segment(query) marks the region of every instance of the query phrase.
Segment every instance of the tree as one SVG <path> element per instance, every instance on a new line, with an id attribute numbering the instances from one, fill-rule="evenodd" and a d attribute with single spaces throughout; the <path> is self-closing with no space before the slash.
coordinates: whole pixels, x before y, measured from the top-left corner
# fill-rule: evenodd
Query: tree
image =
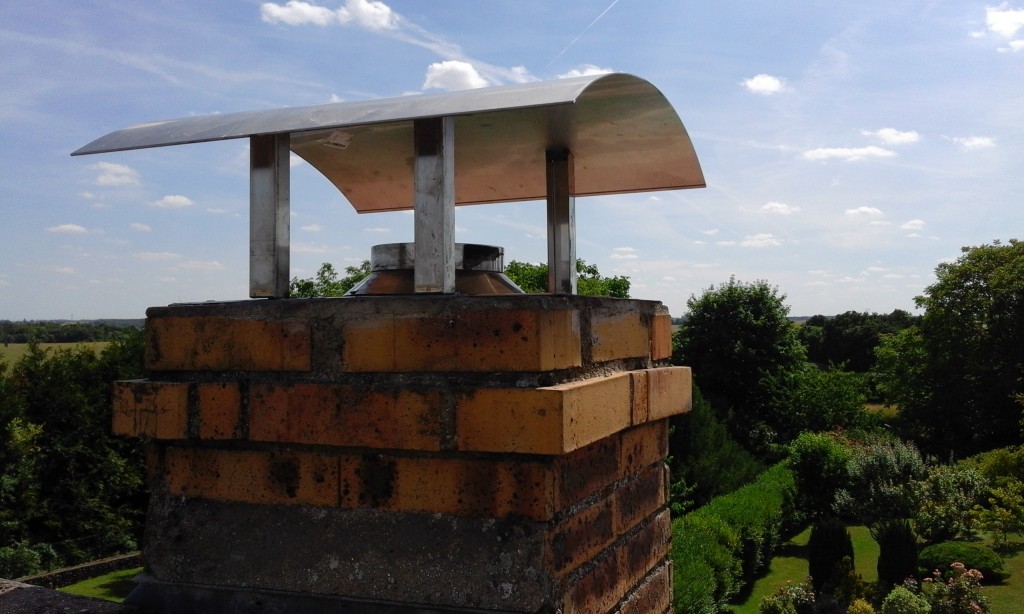
<path id="1" fill-rule="evenodd" d="M 923 459 L 915 446 L 889 436 L 873 435 L 862 441 L 852 442 L 850 449 L 851 455 L 847 465 L 847 483 L 836 492 L 835 507 L 836 511 L 867 526 L 876 542 L 881 531 L 890 523 L 903 521 L 913 517 L 918 508 L 920 493 L 917 482 L 925 478 L 927 471 Z"/>
<path id="2" fill-rule="evenodd" d="M 899 406 L 902 423 L 927 451 L 942 456 L 964 456 L 987 449 L 1020 443 L 1024 383 L 1024 242 L 1011 239 L 1007 245 L 995 240 L 992 244 L 963 248 L 957 261 L 940 264 L 936 269 L 937 281 L 914 300 L 925 312 L 919 329 L 889 338 L 880 349 L 878 375 L 889 395 L 886 400 Z"/>
<path id="3" fill-rule="evenodd" d="M 765 467 L 729 435 L 724 424 L 716 418 L 714 411 L 704 399 L 698 387 L 693 386 L 692 411 L 671 417 L 671 429 L 669 441 L 670 455 L 669 467 L 673 482 L 673 502 L 676 513 L 686 512 L 688 507 L 700 507 L 715 497 L 731 492 L 755 480 Z M 679 501 L 681 495 L 686 501 Z"/>
<path id="4" fill-rule="evenodd" d="M 338 297 L 342 296 L 371 273 L 371 266 L 369 260 L 364 260 L 359 266 L 349 266 L 345 268 L 346 276 L 341 278 L 331 263 L 323 263 L 315 275 L 305 279 L 293 278 L 290 283 L 289 290 L 289 297 L 296 298 Z"/>
<path id="5" fill-rule="evenodd" d="M 0 363 L 0 561 L 12 576 L 55 565 L 74 564 L 136 548 L 145 506 L 144 459 L 141 442 L 110 436 L 111 382 L 116 379 L 136 378 L 142 376 L 142 331 L 128 330 L 99 355 L 89 348 L 62 349 L 51 353 L 35 345 L 9 369 Z"/>
<path id="6" fill-rule="evenodd" d="M 823 368 L 833 365 L 843 365 L 845 369 L 859 373 L 869 372 L 876 362 L 874 348 L 880 343 L 882 335 L 895 333 L 915 325 L 921 318 L 898 309 L 889 314 L 848 311 L 831 318 L 819 315 L 811 317 L 798 330 L 798 336 L 807 348 L 807 359 Z"/>
<path id="7" fill-rule="evenodd" d="M 577 277 L 577 294 L 591 296 L 604 296 L 618 298 L 629 298 L 630 280 L 625 276 L 614 276 L 606 277 L 601 275 L 596 265 L 590 264 L 581 259 L 577 259 L 576 265 Z M 527 293 L 547 293 L 548 264 L 533 264 L 516 261 L 510 261 L 505 268 L 504 274 Z"/>
<path id="8" fill-rule="evenodd" d="M 779 442 L 779 431 L 785 422 L 787 379 L 804 364 L 804 350 L 788 317 L 788 309 L 783 303 L 785 296 L 766 282 L 743 283 L 731 278 L 728 283 L 709 288 L 700 296 L 691 296 L 687 303 L 688 313 L 685 322 L 675 334 L 673 362 L 692 366 L 695 379 L 710 404 L 729 426 L 733 436 L 753 450 L 766 450 L 768 445 Z"/>

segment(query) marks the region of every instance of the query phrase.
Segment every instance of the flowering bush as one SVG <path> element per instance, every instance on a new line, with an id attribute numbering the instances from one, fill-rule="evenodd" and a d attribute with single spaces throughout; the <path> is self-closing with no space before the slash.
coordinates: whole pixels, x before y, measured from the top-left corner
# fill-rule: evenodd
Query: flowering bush
<path id="1" fill-rule="evenodd" d="M 760 614 L 813 614 L 815 609 L 815 595 L 809 579 L 802 583 L 796 584 L 789 582 L 774 594 L 764 598 L 759 607 Z"/>
<path id="2" fill-rule="evenodd" d="M 961 563 L 955 562 L 950 565 L 951 571 L 945 579 L 939 571 L 934 571 L 932 577 L 924 579 L 926 584 L 929 588 L 926 592 L 932 607 L 931 614 L 981 614 L 989 612 L 989 605 L 986 598 L 981 592 L 981 585 L 982 573 L 975 569 L 968 569 Z"/>

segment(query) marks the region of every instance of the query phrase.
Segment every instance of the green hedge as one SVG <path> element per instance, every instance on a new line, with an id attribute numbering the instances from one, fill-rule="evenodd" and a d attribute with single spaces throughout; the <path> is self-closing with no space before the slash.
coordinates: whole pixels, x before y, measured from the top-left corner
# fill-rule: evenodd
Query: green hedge
<path id="1" fill-rule="evenodd" d="M 675 520 L 673 524 L 674 603 L 676 611 L 691 614 L 715 614 L 725 609 L 730 599 L 766 568 L 776 547 L 798 524 L 794 502 L 796 490 L 792 472 L 783 462 L 761 474 L 756 481 L 732 493 L 714 499 L 705 506 Z"/>
<path id="2" fill-rule="evenodd" d="M 961 563 L 969 569 L 973 568 L 979 570 L 983 576 L 982 584 L 999 584 L 1006 580 L 1010 574 L 1006 571 L 1003 559 L 996 553 L 989 548 L 979 543 L 954 541 L 935 544 L 925 548 L 919 553 L 918 564 L 922 575 L 927 576 L 933 571 L 938 571 L 945 576 L 949 571 L 949 566 L 955 562 Z"/>

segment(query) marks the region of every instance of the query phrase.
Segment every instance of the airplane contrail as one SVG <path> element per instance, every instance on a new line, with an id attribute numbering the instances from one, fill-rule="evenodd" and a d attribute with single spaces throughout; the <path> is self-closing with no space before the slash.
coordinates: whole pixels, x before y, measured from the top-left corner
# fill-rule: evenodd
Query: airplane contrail
<path id="1" fill-rule="evenodd" d="M 603 11 L 585 28 L 554 58 L 544 67 L 546 68 L 561 57 L 571 47 L 590 29 L 612 9 L 620 0 L 613 0 L 609 6 Z"/>

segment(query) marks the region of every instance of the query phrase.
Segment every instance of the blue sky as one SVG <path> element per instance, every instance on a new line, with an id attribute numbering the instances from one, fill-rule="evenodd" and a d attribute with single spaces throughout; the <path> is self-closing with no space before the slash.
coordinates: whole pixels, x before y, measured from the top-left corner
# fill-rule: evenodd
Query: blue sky
<path id="1" fill-rule="evenodd" d="M 578 255 L 608 274 L 629 275 L 634 297 L 660 300 L 681 316 L 691 295 L 729 279 L 769 281 L 787 295 L 792 315 L 911 309 L 939 263 L 957 257 L 962 246 L 1020 237 L 1024 213 L 1024 2 L 918 1 L 685 2 L 657 0 L 543 1 L 285 0 L 281 2 L 166 0 L 140 2 L 39 0 L 0 5 L 0 319 L 142 317 L 147 306 L 248 297 L 248 142 L 241 140 L 72 158 L 69 152 L 110 131 L 149 120 L 358 100 L 548 79 L 601 71 L 628 72 L 649 80 L 665 94 L 690 132 L 708 184 L 706 189 L 577 199 Z M 309 276 L 326 260 L 341 268 L 368 258 L 370 245 L 412 240 L 412 217 L 404 213 L 356 214 L 341 194 L 307 164 L 292 171 L 292 276 Z M 542 201 L 457 208 L 457 240 L 504 246 L 507 259 L 538 262 L 546 258 Z"/>

